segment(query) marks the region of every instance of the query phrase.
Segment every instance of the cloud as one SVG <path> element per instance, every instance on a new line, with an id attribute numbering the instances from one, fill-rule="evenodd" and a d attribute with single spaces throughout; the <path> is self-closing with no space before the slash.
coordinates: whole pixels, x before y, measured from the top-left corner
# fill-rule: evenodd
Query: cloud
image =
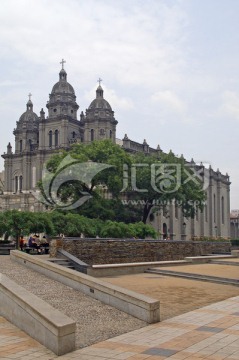
<path id="1" fill-rule="evenodd" d="M 155 93 L 151 96 L 151 102 L 156 104 L 157 102 L 161 117 L 168 118 L 172 117 L 172 115 L 176 116 L 176 120 L 184 121 L 184 122 L 188 120 L 187 111 L 187 104 L 183 101 L 182 101 L 178 95 L 173 92 L 169 90 L 165 90 L 163 91 L 159 91 Z"/>
<path id="2" fill-rule="evenodd" d="M 226 90 L 228 91 L 224 91 L 222 95 L 222 104 L 220 108 L 219 109 L 219 114 L 229 117 L 238 121 L 239 121 L 239 93 L 232 91 Z"/>
<path id="3" fill-rule="evenodd" d="M 180 70 L 185 64 L 185 50 L 181 49 L 186 37 L 182 33 L 182 29 L 185 24 L 185 14 L 180 7 L 177 1 L 169 6 L 163 1 L 142 2 L 131 0 L 131 6 L 128 6 L 128 1 L 122 1 L 120 5 L 110 1 L 86 1 L 66 0 L 49 2 L 45 0 L 34 2 L 28 0 L 10 1 L 3 0 L 0 18 L 0 45 L 4 51 L 5 57 L 9 57 L 13 51 L 28 62 L 42 65 L 46 63 L 55 68 L 57 63 L 63 56 L 71 66 L 72 70 L 76 73 L 84 75 L 84 80 L 89 80 L 90 72 L 93 76 L 101 71 L 107 77 L 113 77 L 118 83 L 133 85 L 143 84 L 147 87 L 157 86 L 159 83 L 167 85 L 181 81 Z M 9 26 L 9 18 L 11 18 L 11 26 Z"/>
<path id="4" fill-rule="evenodd" d="M 108 101 L 111 106 L 113 111 L 116 109 L 119 110 L 129 110 L 134 108 L 134 106 L 133 102 L 130 98 L 120 97 L 120 96 L 116 94 L 116 91 L 105 86 L 103 86 L 104 94 L 104 98 Z M 84 97 L 84 98 L 89 105 L 94 98 L 95 100 L 96 92 L 96 88 L 94 87 L 89 91 L 85 92 Z"/>
<path id="5" fill-rule="evenodd" d="M 21 85 L 24 83 L 20 81 L 9 80 L 5 80 L 0 82 L 0 87 L 12 87 L 16 86 Z"/>

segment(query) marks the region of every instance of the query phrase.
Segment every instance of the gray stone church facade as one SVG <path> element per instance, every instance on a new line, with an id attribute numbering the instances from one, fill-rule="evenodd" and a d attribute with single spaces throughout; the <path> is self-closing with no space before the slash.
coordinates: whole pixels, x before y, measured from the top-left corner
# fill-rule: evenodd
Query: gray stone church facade
<path id="1" fill-rule="evenodd" d="M 126 134 L 123 140 L 117 140 L 116 135 L 117 121 L 114 116 L 114 112 L 109 104 L 104 98 L 104 93 L 99 80 L 99 85 L 96 91 L 96 96 L 87 109 L 85 113 L 81 112 L 79 121 L 77 117 L 78 106 L 74 89 L 67 80 L 67 74 L 63 66 L 64 62 L 62 60 L 62 68 L 59 74 L 59 80 L 53 87 L 47 103 L 48 117 L 42 108 L 39 116 L 34 112 L 30 94 L 26 106 L 26 110 L 20 117 L 13 132 L 15 136 L 15 146 L 13 151 L 12 144 L 8 144 L 6 153 L 2 155 L 4 162 L 3 190 L 0 196 L 0 211 L 12 209 L 35 211 L 44 211 L 44 206 L 32 195 L 37 189 L 37 183 L 41 179 L 44 165 L 51 156 L 62 149 L 68 150 L 72 143 L 80 142 L 89 143 L 95 140 L 109 139 L 123 147 L 126 151 L 151 153 L 163 151 L 159 148 L 155 149 L 151 148 L 144 139 L 143 144 L 130 140 Z M 183 217 L 180 207 L 172 204 L 157 212 L 155 216 L 151 217 L 151 222 L 162 238 L 166 234 L 172 239 L 190 239 L 198 236 L 215 236 L 230 237 L 230 185 L 229 176 L 209 168 L 208 170 L 201 164 L 201 176 L 208 178 L 207 195 L 207 202 L 203 211 L 197 214 L 196 219 L 187 219 Z"/>

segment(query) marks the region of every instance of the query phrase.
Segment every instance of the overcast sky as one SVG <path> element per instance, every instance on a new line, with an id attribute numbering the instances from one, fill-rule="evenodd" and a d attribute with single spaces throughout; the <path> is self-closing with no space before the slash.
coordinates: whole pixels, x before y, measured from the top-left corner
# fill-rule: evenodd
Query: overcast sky
<path id="1" fill-rule="evenodd" d="M 214 169 L 230 175 L 231 183 L 231 209 L 239 209 L 239 168 L 238 164 L 239 94 L 239 0 L 233 0 L 34 0 L 1 0 L 0 23 L 1 74 L 0 81 L 0 113 L 1 117 L 0 152 L 4 152 L 9 141 L 14 144 L 13 130 L 19 117 L 25 110 L 29 91 L 32 95 L 34 110 L 38 115 L 42 106 L 47 113 L 46 105 L 52 88 L 58 79 L 61 66 L 59 62 L 64 58 L 69 83 L 74 87 L 80 109 L 85 111 L 95 96 L 96 82 L 100 76 L 103 80 L 104 97 L 110 102 L 118 121 L 117 137 L 122 139 L 126 132 L 128 137 L 141 143 L 145 138 L 150 146 L 156 147 L 159 143 L 163 150 L 168 152 L 171 148 L 176 155 L 184 155 L 189 161 L 193 157 L 195 161 L 210 163 Z M 0 169 L 3 169 L 3 159 L 0 159 Z"/>

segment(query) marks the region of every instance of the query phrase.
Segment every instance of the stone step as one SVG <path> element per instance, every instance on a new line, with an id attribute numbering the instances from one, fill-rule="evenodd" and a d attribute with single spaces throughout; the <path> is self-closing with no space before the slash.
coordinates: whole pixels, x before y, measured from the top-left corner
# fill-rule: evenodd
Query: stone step
<path id="1" fill-rule="evenodd" d="M 239 280 L 235 279 L 225 278 L 213 276 L 204 275 L 188 273 L 174 271 L 164 270 L 156 268 L 153 268 L 146 270 L 145 273 L 152 273 L 167 276 L 179 277 L 183 278 L 196 280 L 203 281 L 213 282 L 217 283 L 234 285 L 239 286 Z"/>
<path id="2" fill-rule="evenodd" d="M 75 269 L 75 268 L 68 259 L 60 258 L 52 258 L 47 261 L 49 261 L 62 266 L 67 268 L 74 269 Z"/>

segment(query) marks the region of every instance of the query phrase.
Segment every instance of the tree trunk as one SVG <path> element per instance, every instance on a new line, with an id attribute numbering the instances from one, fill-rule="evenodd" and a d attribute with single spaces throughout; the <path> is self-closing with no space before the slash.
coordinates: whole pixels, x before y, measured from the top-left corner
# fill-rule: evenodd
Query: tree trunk
<path id="1" fill-rule="evenodd" d="M 144 206 L 143 213 L 143 220 L 142 220 L 144 224 L 146 224 L 149 214 L 153 206 L 153 204 L 147 202 Z"/>

